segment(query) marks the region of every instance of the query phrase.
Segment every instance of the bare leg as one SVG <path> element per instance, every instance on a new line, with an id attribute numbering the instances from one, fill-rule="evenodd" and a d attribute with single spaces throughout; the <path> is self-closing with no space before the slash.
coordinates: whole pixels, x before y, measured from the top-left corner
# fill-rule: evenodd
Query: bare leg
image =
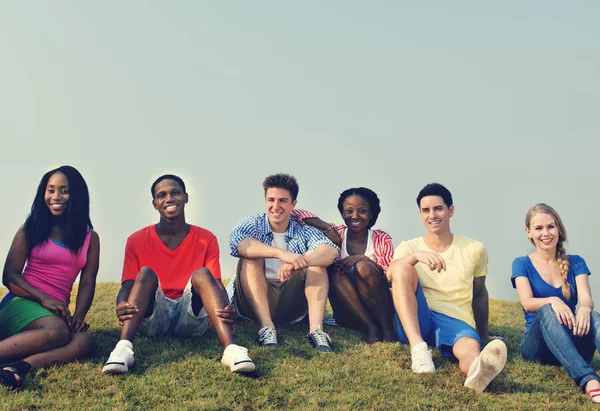
<path id="1" fill-rule="evenodd" d="M 228 301 L 224 300 L 223 292 L 209 270 L 205 268 L 202 268 L 193 273 L 191 280 L 193 289 L 195 293 L 192 298 L 192 306 L 194 314 L 198 315 L 203 305 L 214 326 L 220 341 L 225 348 L 234 343 L 233 330 L 232 326 L 223 322 L 216 314 L 218 309 L 222 309 L 228 305 Z"/>
<path id="2" fill-rule="evenodd" d="M 88 356 L 95 350 L 96 346 L 94 339 L 90 333 L 85 332 L 73 334 L 70 342 L 62 347 L 51 350 L 30 356 L 23 360 L 31 365 L 32 369 L 36 369 L 49 367 L 53 365 L 64 363 Z"/>
<path id="3" fill-rule="evenodd" d="M 467 375 L 472 363 L 475 359 L 480 353 L 481 349 L 480 345 L 478 341 L 472 338 L 465 337 L 460 339 L 456 342 L 452 348 L 454 356 L 459 360 L 459 368 L 463 374 Z"/>
<path id="4" fill-rule="evenodd" d="M 323 322 L 329 287 L 329 283 L 326 269 L 323 267 L 308 267 L 307 272 L 305 286 L 305 294 L 308 304 L 309 332 L 311 333 L 317 329 L 323 329 Z"/>
<path id="5" fill-rule="evenodd" d="M 6 362 L 20 360 L 35 354 L 55 349 L 68 344 L 71 339 L 71 334 L 65 322 L 60 317 L 54 316 L 46 316 L 38 319 L 30 323 L 19 333 L 0 341 L 0 362 Z"/>
<path id="6" fill-rule="evenodd" d="M 242 265 L 239 277 L 243 291 L 261 328 L 266 327 L 276 328 L 271 317 L 268 299 L 268 285 L 264 270 L 264 259 L 241 259 Z"/>
<path id="7" fill-rule="evenodd" d="M 392 284 L 392 294 L 395 307 L 400 319 L 402 326 L 412 348 L 416 345 L 424 341 L 421 334 L 418 317 L 418 307 L 416 297 L 416 292 L 418 285 L 418 274 L 413 266 L 405 263 L 395 262 L 388 268 L 388 278 L 391 278 Z"/>
<path id="8" fill-rule="evenodd" d="M 354 283 L 351 278 L 350 271 L 343 273 L 338 272 L 335 266 L 331 266 L 328 270 L 330 285 L 329 297 L 336 321 L 340 325 L 352 328 L 358 328 L 365 327 L 367 331 L 367 341 L 374 341 L 379 340 L 381 336 L 379 329 L 374 321 L 369 315 L 366 308 L 362 303 Z"/>
<path id="9" fill-rule="evenodd" d="M 362 303 L 366 308 L 370 314 L 369 318 L 374 318 L 379 324 L 384 341 L 393 341 L 395 336 L 393 322 L 393 303 L 388 283 L 376 265 L 368 261 L 361 261 L 356 264 L 353 277 L 358 294 Z"/>
<path id="10" fill-rule="evenodd" d="M 149 267 L 142 267 L 136 278 L 128 298 L 129 303 L 138 307 L 139 312 L 134 314 L 131 319 L 125 321 L 122 327 L 121 334 L 121 340 L 127 340 L 133 342 L 137 331 L 141 322 L 144 317 L 148 317 L 151 313 L 153 308 L 156 290 L 158 286 L 158 277 Z"/>

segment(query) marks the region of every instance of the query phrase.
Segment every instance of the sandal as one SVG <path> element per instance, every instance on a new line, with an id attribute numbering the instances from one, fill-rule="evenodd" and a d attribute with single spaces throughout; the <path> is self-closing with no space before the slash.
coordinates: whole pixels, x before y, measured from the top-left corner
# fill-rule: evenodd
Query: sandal
<path id="1" fill-rule="evenodd" d="M 8 387 L 13 390 L 16 390 L 22 387 L 23 383 L 24 376 L 30 371 L 31 365 L 25 361 L 22 360 L 3 364 L 0 370 L 0 384 Z"/>
<path id="2" fill-rule="evenodd" d="M 591 400 L 597 403 L 600 403 L 600 388 L 596 388 L 589 391 L 586 394 Z"/>
<path id="3" fill-rule="evenodd" d="M 12 390 L 16 390 L 20 388 L 23 384 L 23 380 L 18 371 L 5 368 L 0 370 L 0 384 L 8 387 Z"/>

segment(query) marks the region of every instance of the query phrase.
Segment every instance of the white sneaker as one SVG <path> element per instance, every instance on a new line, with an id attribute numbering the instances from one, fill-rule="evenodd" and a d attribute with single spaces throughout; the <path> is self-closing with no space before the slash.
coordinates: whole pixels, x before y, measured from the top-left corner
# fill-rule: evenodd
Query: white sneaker
<path id="1" fill-rule="evenodd" d="M 251 372 L 255 370 L 255 365 L 248 355 L 248 350 L 244 347 L 239 346 L 235 344 L 231 344 L 225 348 L 221 362 L 226 365 L 229 366 L 232 372 Z"/>
<path id="2" fill-rule="evenodd" d="M 493 340 L 486 346 L 475 360 L 470 369 L 464 384 L 465 387 L 473 389 L 482 392 L 489 384 L 503 369 L 505 365 L 507 357 L 507 348 L 504 342 L 500 340 Z"/>
<path id="3" fill-rule="evenodd" d="M 414 373 L 435 373 L 435 367 L 434 363 L 432 359 L 432 352 L 428 347 L 426 342 L 422 342 L 418 344 L 411 350 L 412 364 L 411 368 Z"/>
<path id="4" fill-rule="evenodd" d="M 131 342 L 122 339 L 116 346 L 110 355 L 102 370 L 103 373 L 114 374 L 122 374 L 127 373 L 134 362 L 134 354 Z"/>

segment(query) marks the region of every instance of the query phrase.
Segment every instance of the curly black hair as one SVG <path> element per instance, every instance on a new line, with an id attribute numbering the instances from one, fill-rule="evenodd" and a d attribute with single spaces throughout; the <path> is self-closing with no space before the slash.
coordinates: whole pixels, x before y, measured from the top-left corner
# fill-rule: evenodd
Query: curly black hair
<path id="1" fill-rule="evenodd" d="M 338 202 L 338 210 L 343 217 L 343 204 L 346 198 L 352 195 L 357 195 L 363 198 L 369 202 L 370 206 L 371 217 L 367 230 L 374 226 L 381 211 L 380 202 L 379 198 L 375 192 L 367 188 L 363 187 L 359 187 L 357 188 L 351 188 L 344 191 L 340 195 Z"/>

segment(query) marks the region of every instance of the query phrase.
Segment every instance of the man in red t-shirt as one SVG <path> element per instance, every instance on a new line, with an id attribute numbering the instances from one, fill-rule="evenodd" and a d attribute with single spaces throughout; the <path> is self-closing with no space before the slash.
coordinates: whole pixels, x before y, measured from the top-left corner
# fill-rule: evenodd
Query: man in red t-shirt
<path id="1" fill-rule="evenodd" d="M 159 224 L 146 227 L 132 234 L 127 240 L 122 278 L 122 285 L 117 297 L 116 315 L 122 328 L 120 339 L 103 368 L 103 373 L 120 374 L 128 372 L 134 362 L 133 341 L 137 332 L 149 337 L 164 335 L 187 336 L 200 336 L 207 330 L 210 319 L 225 350 L 221 361 L 235 372 L 250 372 L 255 370 L 255 365 L 248 356 L 247 349 L 234 344 L 233 328 L 237 315 L 235 308 L 230 304 L 221 279 L 219 259 L 219 249 L 216 237 L 209 231 L 194 225 L 186 224 L 184 210 L 188 197 L 184 182 L 178 176 L 167 174 L 158 178 L 152 185 L 153 206 L 160 214 Z"/>

